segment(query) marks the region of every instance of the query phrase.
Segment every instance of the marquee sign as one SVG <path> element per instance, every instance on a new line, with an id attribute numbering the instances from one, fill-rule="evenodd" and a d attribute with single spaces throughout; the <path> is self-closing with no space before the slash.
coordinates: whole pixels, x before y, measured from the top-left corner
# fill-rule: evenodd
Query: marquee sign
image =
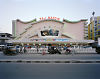
<path id="1" fill-rule="evenodd" d="M 40 17 L 39 19 L 41 20 L 52 19 L 56 20 L 60 20 L 60 18 L 54 17 Z"/>

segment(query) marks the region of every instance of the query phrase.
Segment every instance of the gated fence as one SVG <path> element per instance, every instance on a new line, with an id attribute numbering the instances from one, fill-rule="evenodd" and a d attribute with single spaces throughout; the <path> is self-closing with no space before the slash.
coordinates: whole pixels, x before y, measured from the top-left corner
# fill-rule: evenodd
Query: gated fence
<path id="1" fill-rule="evenodd" d="M 40 54 L 44 53 L 42 52 L 49 53 L 48 50 L 48 48 L 43 48 L 35 49 L 37 48 L 32 48 L 30 49 L 26 49 L 26 53 L 31 53 L 38 54 L 36 53 Z"/>
<path id="2" fill-rule="evenodd" d="M 73 48 L 69 50 L 71 50 L 71 53 L 76 53 L 74 54 L 81 53 L 79 54 L 84 53 L 96 53 L 95 49 L 96 50 L 95 48 L 74 48 L 76 49 Z M 48 52 L 48 48 L 43 48 L 35 49 L 37 48 L 33 48 L 29 49 L 26 49 L 26 53 L 41 54 L 44 52 L 46 54 L 50 53 Z M 60 50 L 60 51 L 63 55 L 66 51 L 64 50 Z"/>
<path id="3" fill-rule="evenodd" d="M 74 49 L 72 50 L 76 53 L 96 53 L 96 49 L 94 48 L 82 48 L 80 49 Z"/>

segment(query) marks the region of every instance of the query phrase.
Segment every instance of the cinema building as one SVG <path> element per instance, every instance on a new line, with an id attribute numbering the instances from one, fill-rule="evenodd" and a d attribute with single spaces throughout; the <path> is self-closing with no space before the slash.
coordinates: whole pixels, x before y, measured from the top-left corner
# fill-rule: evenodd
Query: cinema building
<path id="1" fill-rule="evenodd" d="M 14 20 L 12 22 L 12 33 L 15 38 L 15 39 L 11 41 L 16 45 L 26 45 L 37 46 L 35 45 L 42 46 L 49 46 L 47 45 L 56 46 L 60 46 L 77 45 L 84 45 L 94 42 L 93 40 L 86 40 L 88 34 L 87 30 L 84 29 L 87 27 L 87 19 L 82 19 L 78 21 L 71 21 L 64 19 L 62 20 L 64 21 L 60 21 L 59 18 L 53 17 L 52 18 L 48 17 L 49 18 L 40 18 L 40 19 L 38 22 L 36 19 L 26 22 L 19 20 L 20 19 Z"/>

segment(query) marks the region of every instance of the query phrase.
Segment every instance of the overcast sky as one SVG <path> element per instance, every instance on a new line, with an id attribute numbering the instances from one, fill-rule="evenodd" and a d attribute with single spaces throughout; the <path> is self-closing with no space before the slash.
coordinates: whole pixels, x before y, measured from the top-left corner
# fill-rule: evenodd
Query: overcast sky
<path id="1" fill-rule="evenodd" d="M 100 0 L 0 0 L 0 32 L 12 33 L 12 20 L 21 19 L 19 20 L 25 21 L 29 21 L 35 18 L 36 18 L 38 21 L 40 17 L 45 17 L 52 16 L 56 17 L 61 18 L 61 22 L 63 18 L 66 19 L 73 21 L 76 21 L 82 19 L 88 19 L 88 23 L 91 16 L 92 16 L 92 12 L 95 11 L 95 16 L 100 16 Z"/>

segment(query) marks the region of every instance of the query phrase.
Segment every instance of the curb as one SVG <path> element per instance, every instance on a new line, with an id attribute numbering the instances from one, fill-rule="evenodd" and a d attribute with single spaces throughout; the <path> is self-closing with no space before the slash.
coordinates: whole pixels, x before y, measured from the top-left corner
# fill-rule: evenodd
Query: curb
<path id="1" fill-rule="evenodd" d="M 82 60 L 67 60 L 63 61 L 55 60 L 0 60 L 0 63 L 100 63 L 100 60 L 96 60 L 94 61 L 92 60 L 93 61 L 89 60 L 84 60 L 86 61 Z"/>

